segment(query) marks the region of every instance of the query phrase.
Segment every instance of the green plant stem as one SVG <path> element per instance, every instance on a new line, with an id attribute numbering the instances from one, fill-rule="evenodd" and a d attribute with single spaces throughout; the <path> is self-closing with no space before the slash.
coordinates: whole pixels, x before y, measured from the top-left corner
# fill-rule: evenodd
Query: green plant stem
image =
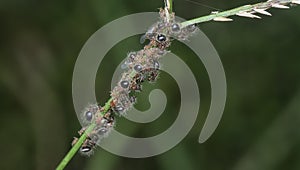
<path id="1" fill-rule="evenodd" d="M 164 8 L 167 9 L 170 14 L 172 13 L 173 9 L 173 0 L 164 0 Z"/>
<path id="2" fill-rule="evenodd" d="M 83 143 L 86 139 L 87 138 L 87 134 L 91 132 L 96 125 L 95 123 L 92 123 L 85 131 L 80 137 L 76 143 L 75 143 L 71 149 L 66 155 L 57 167 L 56 170 L 63 170 L 65 167 L 70 161 L 77 152 Z M 110 98 L 106 103 L 104 107 L 104 110 L 101 112 L 100 113 L 102 116 L 109 110 L 111 101 L 112 101 L 112 98 Z"/>
<path id="3" fill-rule="evenodd" d="M 254 8 L 265 9 L 271 8 L 273 6 L 270 4 L 274 3 L 279 2 L 283 4 L 287 4 L 292 3 L 292 0 L 277 0 L 279 1 L 272 0 L 274 1 L 270 1 L 258 3 L 250 5 L 246 5 L 228 10 L 222 12 L 214 13 L 211 14 L 206 16 L 199 17 L 189 20 L 185 21 L 181 23 L 181 26 L 184 27 L 195 24 L 197 24 L 205 22 L 210 21 L 218 17 L 227 17 L 235 15 L 239 13 L 240 12 L 248 12 L 254 9 Z"/>
<path id="4" fill-rule="evenodd" d="M 251 5 L 246 5 L 232 9 L 225 11 L 208 15 L 206 16 L 195 18 L 181 23 L 181 26 L 184 27 L 191 25 L 205 22 L 213 20 L 214 18 L 221 17 L 226 17 L 231 16 L 243 11 L 250 11 L 255 8 L 259 7 L 260 8 L 270 8 L 270 1 L 266 1 L 268 2 L 264 2 Z M 92 123 L 80 137 L 76 143 L 67 154 L 60 163 L 57 167 L 56 170 L 63 170 L 65 167 L 70 161 L 76 153 L 86 139 L 87 138 L 87 134 L 91 132 L 96 125 L 95 123 Z M 110 98 L 106 103 L 104 107 L 104 112 L 103 110 L 100 114 L 103 116 L 110 108 L 110 102 L 114 99 Z M 165 0 L 165 6 L 168 10 L 169 13 L 172 13 L 172 0 Z M 293 1 L 291 0 L 280 0 L 286 3 L 290 3 Z M 129 75 L 132 77 L 136 75 L 134 71 Z"/>
<path id="5" fill-rule="evenodd" d="M 191 20 L 185 21 L 181 23 L 182 27 L 185 27 L 191 25 L 205 22 L 213 20 L 214 18 L 221 17 L 226 17 L 234 15 L 241 11 L 249 10 L 253 8 L 253 5 L 246 5 L 244 6 L 243 6 L 229 10 L 223 12 L 215 13 L 217 14 L 212 14 L 205 16 L 192 19 Z"/>
<path id="6" fill-rule="evenodd" d="M 65 167 L 77 152 L 83 143 L 86 139 L 87 137 L 87 133 L 92 131 L 92 130 L 95 126 L 95 124 L 91 124 L 93 125 L 89 126 L 85 133 L 81 135 L 77 142 L 76 143 L 67 154 L 57 167 L 56 170 L 63 170 Z"/>
<path id="7" fill-rule="evenodd" d="M 169 13 L 172 13 L 173 9 L 173 4 L 172 0 L 168 0 L 169 2 Z"/>
<path id="8" fill-rule="evenodd" d="M 88 134 L 93 130 L 96 125 L 97 124 L 93 123 L 92 124 L 88 126 L 84 133 L 80 136 L 77 142 L 73 145 L 71 149 L 66 155 L 57 167 L 56 170 L 63 170 L 65 167 L 70 161 L 79 149 L 83 143 L 86 139 Z M 103 116 L 108 110 L 109 110 L 111 106 L 110 104 L 113 99 L 114 98 L 111 98 L 105 103 L 103 111 L 99 113 Z M 132 71 L 130 74 L 130 78 L 132 78 L 137 75 L 136 71 Z"/>

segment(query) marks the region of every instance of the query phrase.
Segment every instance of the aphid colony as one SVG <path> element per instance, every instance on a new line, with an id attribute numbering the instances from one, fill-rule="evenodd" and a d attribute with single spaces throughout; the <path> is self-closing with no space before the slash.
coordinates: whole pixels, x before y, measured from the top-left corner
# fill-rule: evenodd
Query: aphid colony
<path id="1" fill-rule="evenodd" d="M 157 79 L 159 72 L 160 64 L 158 59 L 168 53 L 167 48 L 170 46 L 173 39 L 181 40 L 185 40 L 196 32 L 198 29 L 195 25 L 191 25 L 184 27 L 178 22 L 176 22 L 174 13 L 170 14 L 167 8 L 160 10 L 160 20 L 148 29 L 145 35 L 141 37 L 140 42 L 144 43 L 146 39 L 150 42 L 140 51 L 128 53 L 126 61 L 122 66 L 125 70 L 118 83 L 111 92 L 111 96 L 110 103 L 108 103 L 109 108 L 105 109 L 97 104 L 93 104 L 89 106 L 82 112 L 81 119 L 84 126 L 79 132 L 79 136 L 86 132 L 87 137 L 79 150 L 81 154 L 89 156 L 104 137 L 106 137 L 113 128 L 115 124 L 115 115 L 124 116 L 129 109 L 136 103 L 135 93 L 142 91 L 142 83 L 146 81 L 153 82 Z M 219 15 L 218 11 L 212 12 L 213 17 L 210 19 L 217 21 L 233 21 L 227 16 L 236 15 L 244 17 L 257 18 L 261 18 L 255 14 L 257 13 L 271 16 L 271 14 L 265 10 L 272 8 L 290 8 L 285 5 L 293 5 L 300 4 L 300 0 L 269 0 L 269 1 L 252 5 L 251 8 L 243 11 L 228 13 L 228 15 Z M 91 131 L 85 132 L 88 127 L 92 127 L 92 123 L 94 125 Z M 76 143 L 78 139 L 74 138 L 72 145 Z"/>
<path id="2" fill-rule="evenodd" d="M 100 114 L 105 110 L 102 107 L 96 104 L 93 104 L 84 109 L 81 116 L 83 117 L 81 119 L 83 122 L 84 127 L 78 132 L 80 136 L 84 133 L 87 128 L 91 123 L 95 123 L 95 126 L 89 134 L 87 134 L 87 138 L 86 139 L 79 150 L 81 154 L 88 156 L 92 154 L 96 146 L 101 140 L 102 139 L 107 136 L 112 129 L 115 123 L 115 122 L 112 109 L 108 109 L 104 115 Z M 79 139 L 74 137 L 74 141 L 73 139 L 72 144 L 73 146 L 77 141 Z"/>
<path id="3" fill-rule="evenodd" d="M 174 18 L 175 18 L 174 14 L 166 15 L 166 10 L 160 9 L 160 20 L 151 27 L 141 39 L 142 44 L 147 38 L 150 42 L 142 50 L 135 52 L 130 52 L 128 55 L 123 67 L 125 71 L 122 75 L 120 80 L 117 86 L 111 91 L 111 95 L 112 99 L 111 106 L 114 112 L 118 115 L 124 115 L 132 106 L 136 100 L 134 93 L 142 91 L 142 82 L 147 81 L 154 82 L 158 76 L 160 65 L 159 58 L 168 53 L 167 49 L 171 43 L 171 38 L 175 38 L 180 40 L 184 40 L 186 39 L 197 30 L 197 27 L 193 25 L 186 28 L 181 28 L 179 23 L 175 22 Z"/>
<path id="4" fill-rule="evenodd" d="M 142 83 L 146 81 L 153 82 L 157 79 L 160 67 L 159 58 L 168 53 L 167 49 L 171 43 L 172 37 L 181 40 L 185 40 L 198 29 L 195 25 L 184 28 L 180 28 L 180 23 L 174 21 L 174 14 L 166 14 L 166 10 L 160 9 L 160 20 L 151 27 L 141 39 L 143 43 L 147 38 L 150 42 L 140 51 L 128 53 L 127 58 L 122 67 L 125 69 L 118 83 L 111 92 L 111 100 L 109 108 L 107 111 L 95 104 L 88 106 L 82 113 L 82 121 L 84 126 L 80 132 L 79 130 L 79 135 L 82 135 L 89 126 L 93 123 L 95 126 L 90 133 L 86 134 L 87 136 L 79 151 L 84 155 L 91 155 L 97 144 L 111 131 L 115 124 L 115 115 L 122 116 L 136 103 L 135 93 L 142 92 Z M 76 137 L 72 143 L 72 145 L 76 143 L 77 139 Z"/>

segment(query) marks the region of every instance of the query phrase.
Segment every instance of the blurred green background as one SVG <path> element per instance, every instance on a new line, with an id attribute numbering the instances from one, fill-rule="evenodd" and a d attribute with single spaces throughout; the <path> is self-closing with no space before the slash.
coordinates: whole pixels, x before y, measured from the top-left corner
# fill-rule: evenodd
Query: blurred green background
<path id="1" fill-rule="evenodd" d="M 171 50 L 185 61 L 195 73 L 201 95 L 201 106 L 196 123 L 186 138 L 170 151 L 155 157 L 140 159 L 134 159 L 119 157 L 99 148 L 93 156 L 87 158 L 76 155 L 66 169 L 106 170 L 153 169 L 175 170 L 180 169 L 195 170 L 201 169 L 218 170 L 222 169 L 247 170 L 279 170 L 283 169 L 296 170 L 300 169 L 300 134 L 298 125 L 300 125 L 300 54 L 299 50 L 300 32 L 300 7 L 295 7 L 288 10 L 271 9 L 272 17 L 265 17 L 261 20 L 233 17 L 234 23 L 205 23 L 200 25 L 201 30 L 208 36 L 220 55 L 227 76 L 228 92 L 226 107 L 222 120 L 213 136 L 203 144 L 198 144 L 197 140 L 209 108 L 210 98 L 210 86 L 208 76 L 203 65 L 191 51 L 177 41 L 173 43 Z M 0 133 L 1 141 L 0 170 L 23 169 L 54 169 L 59 162 L 70 148 L 70 142 L 80 128 L 73 106 L 71 89 L 73 68 L 80 50 L 89 37 L 103 25 L 122 16 L 134 13 L 155 11 L 163 5 L 162 0 L 135 1 L 63 0 L 40 1 L 34 0 L 0 0 L 0 7 L 0 94 L 1 98 Z M 145 86 L 145 90 L 139 97 L 139 102 L 136 107 L 142 110 L 150 107 L 147 97 L 152 88 L 160 88 L 164 90 L 168 98 L 167 108 L 160 118 L 149 124 L 137 124 L 120 117 L 116 128 L 126 134 L 137 137 L 153 136 L 163 131 L 175 121 L 180 94 L 174 80 L 167 73 L 162 73 L 157 83 Z M 116 45 L 106 56 L 97 76 L 96 91 L 99 103 L 103 103 L 108 99 L 111 79 L 114 69 L 129 51 L 140 49 L 139 37 L 135 36 L 127 39 Z M 182 0 L 176 0 L 174 8 L 178 16 L 188 19 L 210 13 L 211 9 Z M 209 1 L 201 0 L 201 3 L 222 9 L 226 9 L 258 1 L 242 1 L 234 0 L 225 2 L 220 0 Z"/>

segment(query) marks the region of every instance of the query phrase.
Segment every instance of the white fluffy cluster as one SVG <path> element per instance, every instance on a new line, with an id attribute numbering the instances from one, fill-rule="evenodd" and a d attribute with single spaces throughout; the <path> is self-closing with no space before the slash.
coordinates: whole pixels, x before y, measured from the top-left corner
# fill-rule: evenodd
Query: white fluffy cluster
<path id="1" fill-rule="evenodd" d="M 83 121 L 84 127 L 79 133 L 80 135 L 84 133 L 86 128 L 90 126 L 93 122 L 95 126 L 90 133 L 87 134 L 87 137 L 80 149 L 80 153 L 88 156 L 92 154 L 97 144 L 111 131 L 115 124 L 115 115 L 123 116 L 135 104 L 136 100 L 135 94 L 142 91 L 142 83 L 146 81 L 154 82 L 158 76 L 160 66 L 159 59 L 167 53 L 168 53 L 167 49 L 170 45 L 173 38 L 181 40 L 185 40 L 190 36 L 197 31 L 198 28 L 194 25 L 185 28 L 181 28 L 180 23 L 174 21 L 174 14 L 167 15 L 165 10 L 160 10 L 160 20 L 151 27 L 143 37 L 142 40 L 148 39 L 150 42 L 140 51 L 128 53 L 126 61 L 123 66 L 125 70 L 118 83 L 111 92 L 111 98 L 110 107 L 107 111 L 95 104 L 88 106 L 82 113 L 81 117 Z M 72 145 L 76 143 L 77 139 L 76 137 L 72 143 Z"/>
<path id="2" fill-rule="evenodd" d="M 92 124 L 93 123 L 95 123 L 95 126 L 89 134 L 87 134 L 87 138 L 86 139 L 82 145 L 79 150 L 82 155 L 89 156 L 94 152 L 92 151 L 96 148 L 96 144 L 100 144 L 99 143 L 103 138 L 108 136 L 109 133 L 113 128 L 115 124 L 115 120 L 114 117 L 113 112 L 110 108 L 104 115 L 100 114 L 105 110 L 103 108 L 96 104 L 92 104 L 85 108 L 82 112 L 81 118 L 84 126 L 79 132 L 79 135 L 81 135 L 85 132 L 86 128 Z M 76 143 L 78 139 L 74 138 L 72 145 Z"/>

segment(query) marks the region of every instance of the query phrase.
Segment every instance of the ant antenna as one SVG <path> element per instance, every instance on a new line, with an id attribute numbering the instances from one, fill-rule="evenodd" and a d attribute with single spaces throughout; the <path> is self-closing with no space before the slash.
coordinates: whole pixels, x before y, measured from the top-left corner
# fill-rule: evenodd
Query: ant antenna
<path id="1" fill-rule="evenodd" d="M 185 0 L 185 1 L 198 5 L 211 9 L 220 11 L 224 11 L 221 9 L 219 9 L 205 4 L 198 2 L 190 0 Z"/>

